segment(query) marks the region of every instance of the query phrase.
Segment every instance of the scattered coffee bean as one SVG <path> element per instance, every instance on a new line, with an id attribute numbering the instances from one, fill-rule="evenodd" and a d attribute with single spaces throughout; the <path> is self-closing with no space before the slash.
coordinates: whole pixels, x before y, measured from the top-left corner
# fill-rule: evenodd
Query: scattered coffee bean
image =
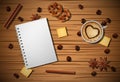
<path id="1" fill-rule="evenodd" d="M 81 36 L 81 32 L 79 30 L 77 33 L 78 36 Z"/>
<path id="2" fill-rule="evenodd" d="M 17 80 L 19 77 L 20 76 L 16 73 L 14 73 L 13 75 Z"/>
<path id="3" fill-rule="evenodd" d="M 9 49 L 13 49 L 13 44 L 10 43 L 8 47 Z"/>
<path id="4" fill-rule="evenodd" d="M 107 23 L 111 23 L 111 19 L 110 18 L 106 18 L 106 21 Z"/>
<path id="5" fill-rule="evenodd" d="M 96 13 L 97 15 L 101 15 L 102 13 L 102 11 L 101 10 L 97 10 Z"/>
<path id="6" fill-rule="evenodd" d="M 118 39 L 118 34 L 116 33 L 115 33 L 111 36 L 116 39 L 117 37 Z"/>
<path id="7" fill-rule="evenodd" d="M 67 56 L 66 59 L 69 63 L 70 62 L 72 61 L 72 58 L 69 56 Z"/>
<path id="8" fill-rule="evenodd" d="M 83 9 L 84 7 L 84 6 L 80 4 L 78 5 L 79 9 Z"/>
<path id="9" fill-rule="evenodd" d="M 96 76 L 98 74 L 94 71 L 92 72 L 91 73 L 92 76 Z"/>
<path id="10" fill-rule="evenodd" d="M 42 8 L 38 7 L 37 10 L 37 12 L 40 12 L 38 13 L 42 12 Z"/>
<path id="11" fill-rule="evenodd" d="M 60 43 L 57 47 L 57 49 L 62 50 L 63 48 L 63 47 Z"/>
<path id="12" fill-rule="evenodd" d="M 75 50 L 78 51 L 80 50 L 80 47 L 79 46 L 75 46 Z"/>
<path id="13" fill-rule="evenodd" d="M 22 22 L 24 21 L 24 18 L 20 17 L 18 17 L 18 20 Z"/>
<path id="14" fill-rule="evenodd" d="M 11 11 L 11 7 L 9 6 L 7 6 L 6 9 L 7 12 L 10 12 Z"/>
<path id="15" fill-rule="evenodd" d="M 111 53 L 110 52 L 110 49 L 106 49 L 103 51 L 107 54 Z"/>
<path id="16" fill-rule="evenodd" d="M 116 68 L 112 66 L 111 69 L 113 72 L 116 72 Z"/>
<path id="17" fill-rule="evenodd" d="M 102 21 L 101 25 L 104 26 L 108 25 L 107 24 L 106 21 Z"/>
<path id="18" fill-rule="evenodd" d="M 86 19 L 82 18 L 81 21 L 81 22 L 83 25 L 86 21 Z"/>

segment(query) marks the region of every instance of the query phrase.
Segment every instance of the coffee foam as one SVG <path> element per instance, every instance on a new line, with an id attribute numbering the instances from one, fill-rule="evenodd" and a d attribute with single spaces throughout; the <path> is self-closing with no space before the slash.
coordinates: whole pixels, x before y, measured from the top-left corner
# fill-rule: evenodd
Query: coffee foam
<path id="1" fill-rule="evenodd" d="M 103 31 L 101 30 L 103 30 L 99 24 L 95 22 L 89 22 L 85 24 L 84 25 L 82 28 L 82 35 L 85 41 L 92 43 L 99 41 L 97 40 L 100 39 L 103 34 Z"/>

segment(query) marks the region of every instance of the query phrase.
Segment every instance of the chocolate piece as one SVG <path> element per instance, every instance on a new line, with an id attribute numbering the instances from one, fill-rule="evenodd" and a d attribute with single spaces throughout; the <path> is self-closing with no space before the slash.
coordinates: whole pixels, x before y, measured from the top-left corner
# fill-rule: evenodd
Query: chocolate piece
<path id="1" fill-rule="evenodd" d="M 8 47 L 9 49 L 13 49 L 13 44 L 10 43 Z"/>
<path id="2" fill-rule="evenodd" d="M 86 19 L 82 18 L 81 21 L 81 22 L 83 25 L 86 21 Z"/>
<path id="3" fill-rule="evenodd" d="M 96 13 L 97 15 L 101 15 L 102 13 L 102 11 L 101 10 L 97 10 Z"/>
<path id="4" fill-rule="evenodd" d="M 11 7 L 9 6 L 7 6 L 6 9 L 7 12 L 10 12 L 11 11 Z"/>
<path id="5" fill-rule="evenodd" d="M 83 9 L 84 7 L 84 6 L 80 4 L 78 5 L 79 9 Z"/>
<path id="6" fill-rule="evenodd" d="M 38 13 L 42 12 L 42 8 L 40 7 L 38 7 L 37 10 L 37 12 L 40 12 Z"/>
<path id="7" fill-rule="evenodd" d="M 106 21 L 102 21 L 101 25 L 104 26 L 108 25 L 107 24 Z"/>
<path id="8" fill-rule="evenodd" d="M 111 23 L 111 19 L 110 18 L 106 18 L 106 21 L 107 23 Z"/>
<path id="9" fill-rule="evenodd" d="M 18 17 L 18 20 L 22 22 L 24 21 L 24 18 L 20 17 Z"/>
<path id="10" fill-rule="evenodd" d="M 19 77 L 20 76 L 16 73 L 14 73 L 13 75 L 17 80 Z"/>
<path id="11" fill-rule="evenodd" d="M 116 68 L 112 66 L 111 69 L 113 72 L 116 72 Z"/>
<path id="12" fill-rule="evenodd" d="M 57 49 L 62 50 L 63 48 L 63 47 L 60 43 L 57 47 Z"/>
<path id="13" fill-rule="evenodd" d="M 115 33 L 111 36 L 116 39 L 117 37 L 118 39 L 118 34 L 116 33 Z"/>
<path id="14" fill-rule="evenodd" d="M 75 46 L 75 50 L 78 51 L 80 50 L 80 47 L 79 46 Z"/>
<path id="15" fill-rule="evenodd" d="M 94 71 L 92 72 L 91 73 L 92 76 L 96 76 L 98 74 Z"/>
<path id="16" fill-rule="evenodd" d="M 78 36 L 81 36 L 81 32 L 79 30 L 77 33 Z"/>
<path id="17" fill-rule="evenodd" d="M 110 52 L 110 49 L 106 49 L 103 51 L 107 54 L 111 53 Z"/>
<path id="18" fill-rule="evenodd" d="M 72 58 L 69 56 L 67 56 L 66 59 L 69 63 L 70 62 L 72 61 Z"/>

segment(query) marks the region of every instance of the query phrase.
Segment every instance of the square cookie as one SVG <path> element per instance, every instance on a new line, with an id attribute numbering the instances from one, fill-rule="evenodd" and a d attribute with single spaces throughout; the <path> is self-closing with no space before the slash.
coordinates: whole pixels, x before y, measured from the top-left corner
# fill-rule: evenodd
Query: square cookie
<path id="1" fill-rule="evenodd" d="M 58 37 L 60 38 L 68 35 L 67 32 L 67 31 L 66 27 L 60 27 L 62 28 L 58 28 L 57 31 Z"/>
<path id="2" fill-rule="evenodd" d="M 25 76 L 28 77 L 30 77 L 28 76 L 32 73 L 32 69 L 28 69 L 25 67 L 23 67 L 20 72 L 21 73 Z"/>
<path id="3" fill-rule="evenodd" d="M 100 44 L 107 47 L 109 46 L 111 39 L 111 38 L 104 36 L 103 39 L 98 43 Z"/>

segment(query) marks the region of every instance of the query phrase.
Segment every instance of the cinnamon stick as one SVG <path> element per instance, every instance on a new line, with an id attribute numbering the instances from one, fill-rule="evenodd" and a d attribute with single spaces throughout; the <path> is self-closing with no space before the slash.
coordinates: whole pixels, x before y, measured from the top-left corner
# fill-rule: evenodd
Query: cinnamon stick
<path id="1" fill-rule="evenodd" d="M 47 73 L 52 73 L 65 74 L 70 74 L 75 75 L 77 73 L 74 71 L 70 71 L 58 70 L 46 70 Z"/>
<path id="2" fill-rule="evenodd" d="M 8 28 L 10 24 L 11 24 L 13 20 L 17 15 L 20 10 L 21 10 L 22 6 L 21 4 L 18 4 L 14 11 L 13 12 L 7 20 L 4 25 L 5 28 Z"/>

